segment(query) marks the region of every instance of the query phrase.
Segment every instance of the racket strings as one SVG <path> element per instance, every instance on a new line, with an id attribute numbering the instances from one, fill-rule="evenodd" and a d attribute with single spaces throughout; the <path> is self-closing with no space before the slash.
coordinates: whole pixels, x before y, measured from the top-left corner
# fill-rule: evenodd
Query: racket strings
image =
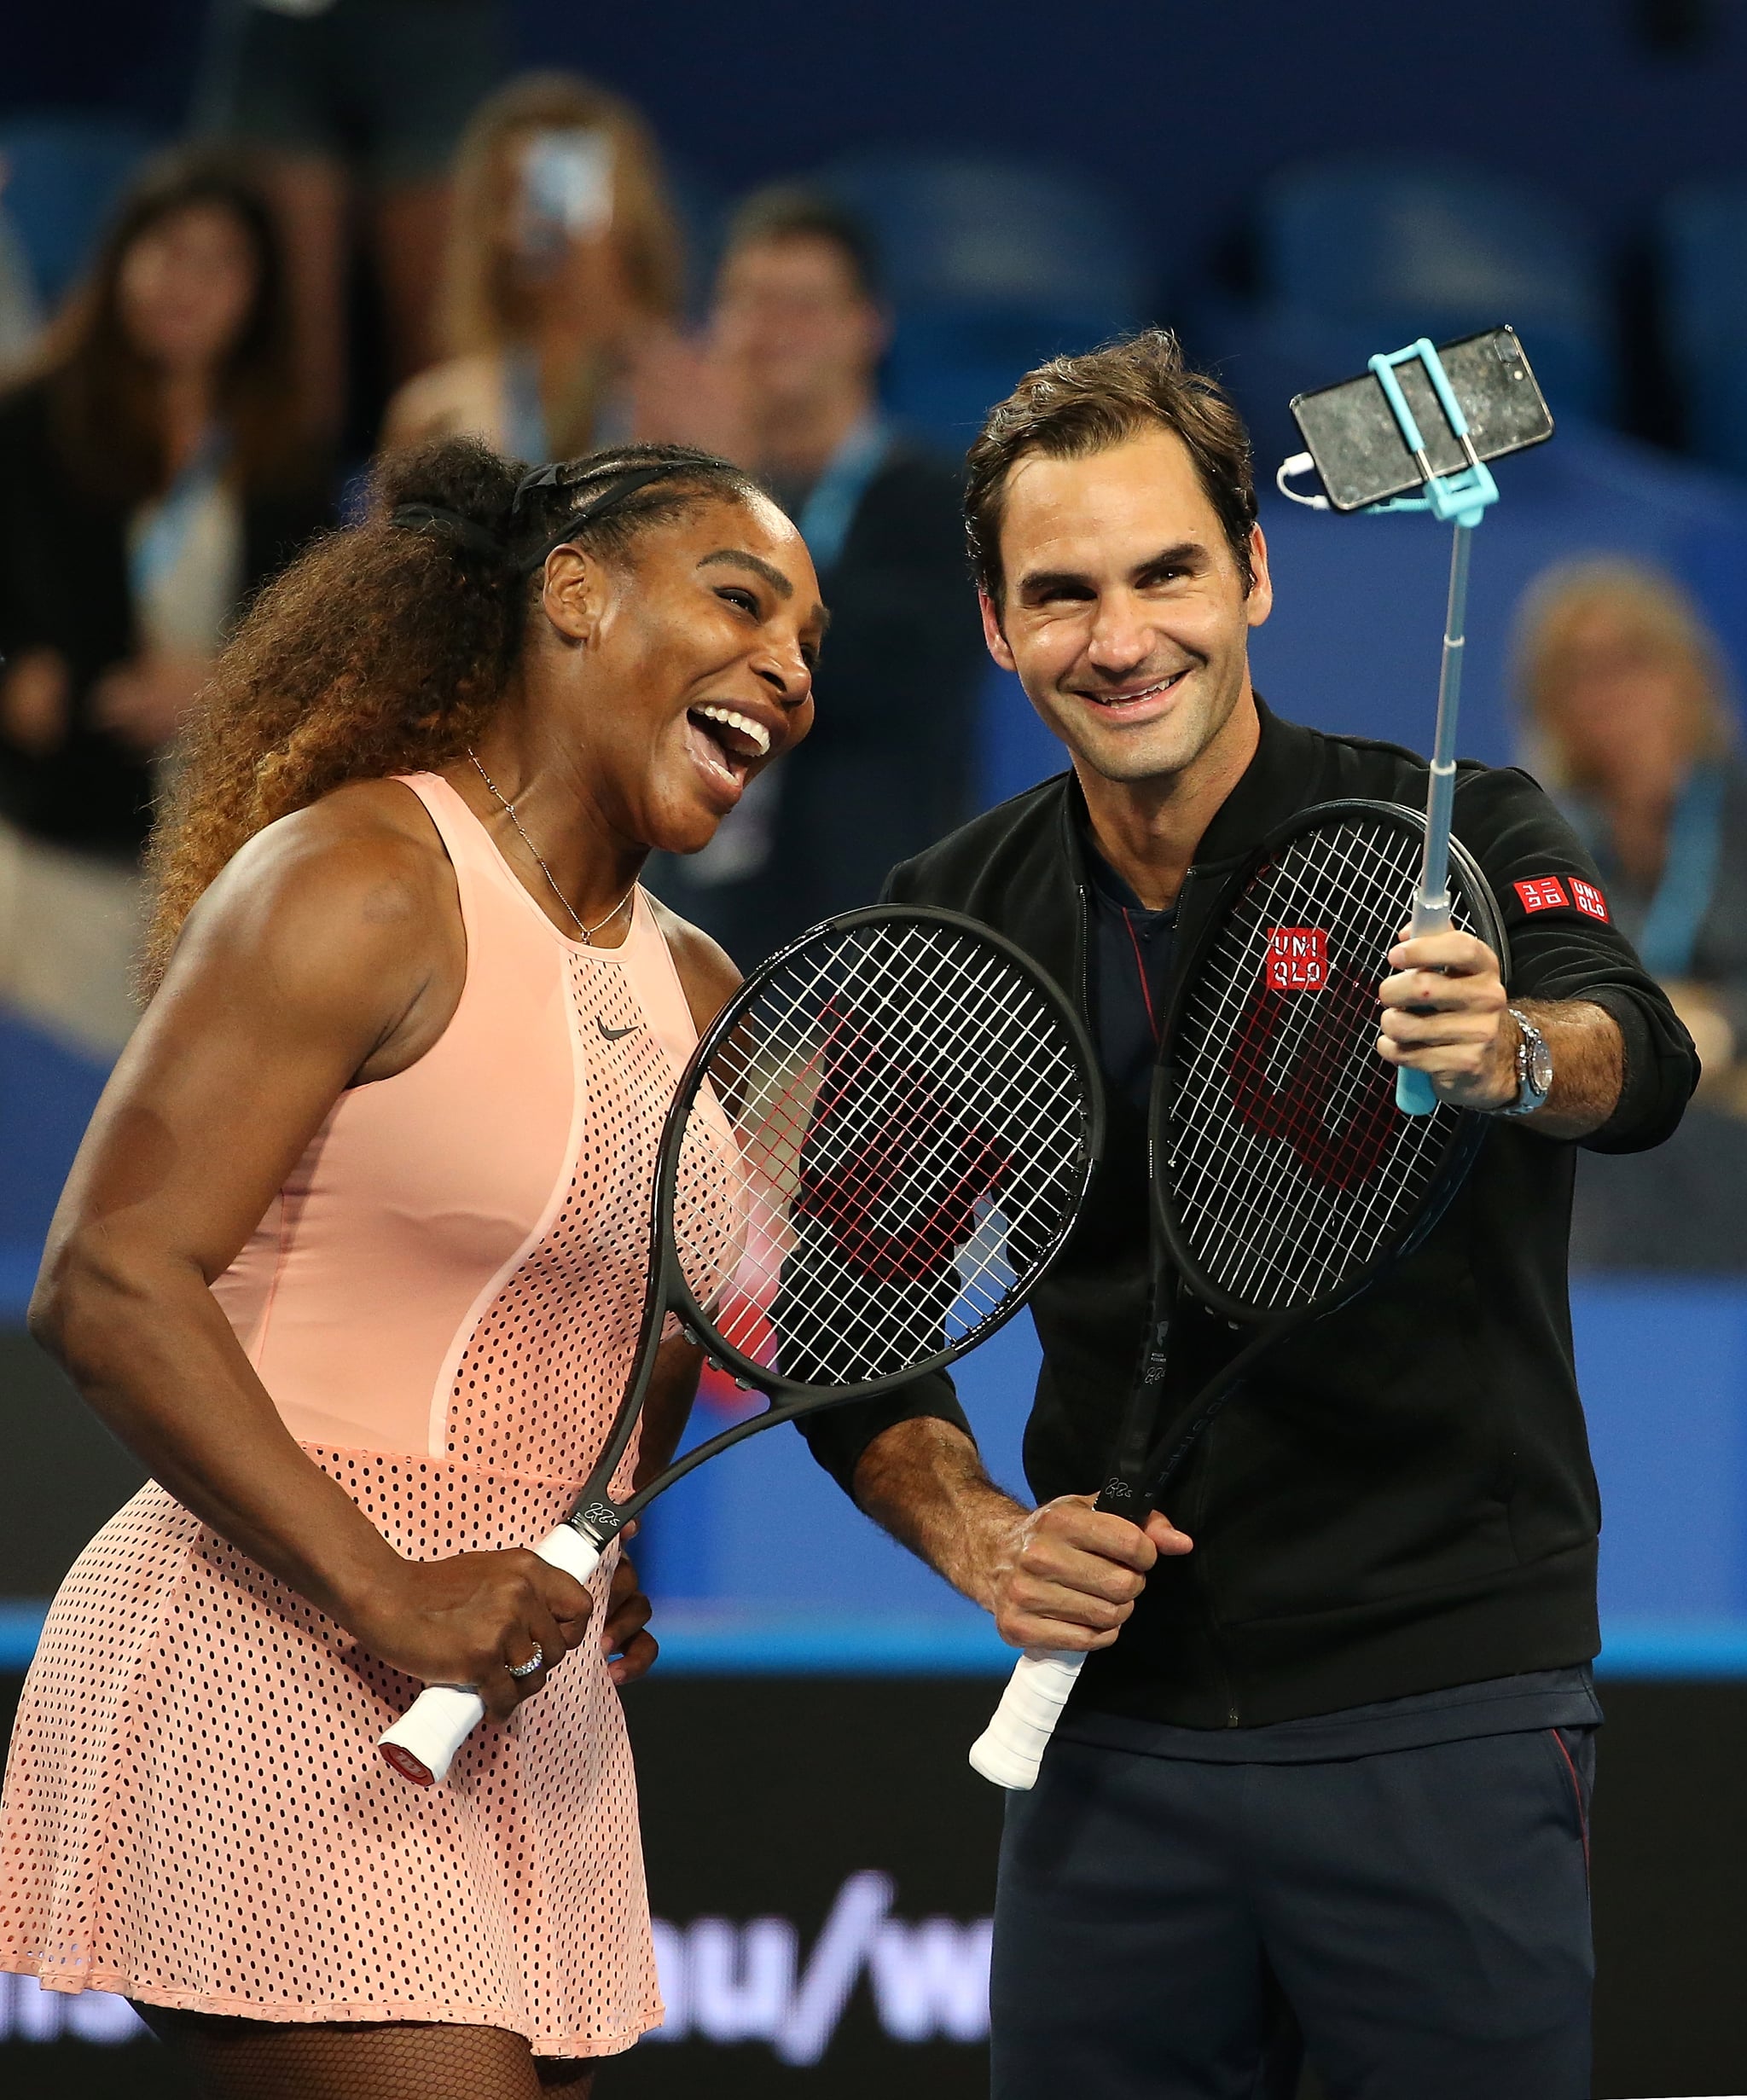
<path id="1" fill-rule="evenodd" d="M 1390 1133 L 1396 1126 L 1392 1072 L 1372 1053 L 1376 1022 L 1373 983 L 1344 967 L 1338 950 L 1320 989 L 1296 1010 L 1302 1028 L 1291 1030 L 1293 993 L 1274 995 L 1280 1003 L 1270 1014 L 1262 972 L 1239 1019 L 1248 1024 L 1248 1041 L 1222 1045 L 1231 1057 L 1235 1097 L 1247 1126 L 1259 1135 L 1285 1134 L 1287 1149 L 1269 1159 L 1259 1180 L 1216 1186 L 1208 1223 L 1232 1236 L 1245 1233 L 1251 1259 L 1231 1278 L 1235 1296 L 1252 1290 L 1268 1243 L 1245 1215 L 1245 1206 L 1289 1227 L 1293 1220 L 1284 1211 L 1295 1164 L 1352 1204 L 1344 1221 L 1357 1239 L 1367 1224 L 1384 1238 L 1401 1205 L 1414 1192 L 1413 1184 L 1382 1174 Z M 1323 850 L 1320 867 L 1307 861 L 1275 871 L 1282 879 L 1263 910 L 1276 929 L 1300 925 L 1308 917 L 1326 935 L 1330 890 L 1351 911 L 1371 898 L 1375 908 L 1350 930 L 1351 944 L 1376 952 L 1375 977 L 1401 922 L 1393 899 L 1396 864 L 1380 855 L 1380 844 L 1395 837 L 1331 831 L 1319 835 Z M 1286 1024 L 1288 1037 L 1284 1059 L 1297 1082 L 1268 1102 L 1268 1079 L 1257 1053 L 1258 1008 Z M 1306 1253 L 1322 1265 L 1308 1278 L 1309 1297 L 1332 1285 L 1344 1259 L 1339 1241 L 1312 1237 L 1303 1242 Z M 1293 1068 L 1291 1033 L 1309 1034 L 1303 1063 Z"/>
<path id="2" fill-rule="evenodd" d="M 1413 832 L 1380 820 L 1347 817 L 1298 834 L 1246 880 L 1204 962 L 1175 1029 L 1176 1077 L 1167 1135 L 1168 1167 L 1178 1215 L 1193 1261 L 1225 1297 L 1268 1312 L 1296 1310 L 1338 1291 L 1384 1255 L 1431 1188 L 1454 1140 L 1459 1119 L 1454 1110 L 1408 1118 L 1394 1105 L 1395 1070 L 1377 1054 L 1377 987 L 1388 969 L 1386 956 L 1409 912 L 1420 846 Z M 1458 896 L 1454 924 L 1469 931 L 1472 916 Z"/>
<path id="3" fill-rule="evenodd" d="M 711 1057 L 695 1093 L 675 1206 L 676 1241 L 688 1286 L 723 1339 L 758 1364 L 810 1384 L 839 1385 L 892 1374 L 990 1323 L 1053 1250 L 1077 1198 L 1087 1134 L 1084 1085 L 1063 1024 L 1030 980 L 986 943 L 932 922 L 877 921 L 822 936 L 775 972 Z"/>

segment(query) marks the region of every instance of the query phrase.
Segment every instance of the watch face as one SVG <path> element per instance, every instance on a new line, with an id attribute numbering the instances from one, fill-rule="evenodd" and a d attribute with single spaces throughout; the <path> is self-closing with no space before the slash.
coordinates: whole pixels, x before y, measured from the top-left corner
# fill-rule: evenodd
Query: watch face
<path id="1" fill-rule="evenodd" d="M 1544 1097 L 1550 1094 L 1553 1081 L 1553 1065 L 1550 1051 L 1545 1041 L 1538 1036 L 1528 1044 L 1528 1076 L 1530 1085 L 1537 1094 Z"/>

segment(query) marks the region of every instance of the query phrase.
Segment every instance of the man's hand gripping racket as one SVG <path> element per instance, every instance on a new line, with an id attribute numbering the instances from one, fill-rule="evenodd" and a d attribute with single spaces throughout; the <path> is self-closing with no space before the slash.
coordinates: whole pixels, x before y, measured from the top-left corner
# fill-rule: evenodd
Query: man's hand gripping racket
<path id="1" fill-rule="evenodd" d="M 1102 1132 L 1096 1069 L 1084 1028 L 1060 994 L 1017 948 L 986 929 L 949 913 L 881 906 L 844 915 L 814 930 L 755 971 L 705 1033 L 681 1080 L 661 1137 L 651 1223 L 650 1280 L 636 1355 L 613 1430 L 569 1517 L 533 1550 L 585 1583 L 624 1525 L 675 1480 L 746 1436 L 807 1412 L 870 1395 L 958 1358 L 1020 1308 L 1077 1217 Z M 611 1486 L 636 1430 L 670 1313 L 735 1378 L 769 1396 L 769 1409 L 694 1447 L 621 1503 Z M 485 1710 L 470 1686 L 431 1685 L 380 1741 L 389 1764 L 419 1784 L 438 1783 Z"/>
<path id="2" fill-rule="evenodd" d="M 1165 1027 L 1152 1108 L 1154 1314 L 1109 1480 L 1095 1506 L 1140 1525 L 1201 1432 L 1267 1352 L 1288 1334 L 1354 1297 L 1425 1237 L 1460 1183 L 1485 1129 L 1478 1117 L 1436 1103 L 1430 1113 L 1397 1106 L 1395 1071 L 1377 1055 L 1378 985 L 1423 868 L 1425 820 L 1399 805 L 1352 801 L 1305 810 L 1269 837 L 1232 879 L 1181 972 Z M 1029 1789 L 1085 1656 L 1036 1651 L 1024 1656 L 970 1761 L 983 1776 L 1007 1789 Z M 1216 1375 L 1160 1420 L 1174 1311 L 1187 1297 L 1247 1337 Z M 1483 875 L 1457 842 L 1449 841 L 1449 922 L 1485 941 L 1509 967 L 1502 925 Z"/>

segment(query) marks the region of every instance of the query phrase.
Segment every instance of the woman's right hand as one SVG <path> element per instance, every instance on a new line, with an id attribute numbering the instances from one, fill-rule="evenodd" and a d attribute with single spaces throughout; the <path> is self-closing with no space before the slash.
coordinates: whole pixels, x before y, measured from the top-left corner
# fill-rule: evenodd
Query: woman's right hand
<path id="1" fill-rule="evenodd" d="M 584 1637 L 594 1600 L 585 1586 L 525 1549 L 467 1552 L 431 1562 L 403 1561 L 346 1619 L 350 1628 L 370 1651 L 425 1685 L 461 1685 L 474 1688 L 493 1719 L 506 1719 L 523 1700 L 543 1690 L 552 1668 Z M 510 1665 L 525 1663 L 538 1650 L 543 1668 L 519 1679 L 510 1674 Z"/>

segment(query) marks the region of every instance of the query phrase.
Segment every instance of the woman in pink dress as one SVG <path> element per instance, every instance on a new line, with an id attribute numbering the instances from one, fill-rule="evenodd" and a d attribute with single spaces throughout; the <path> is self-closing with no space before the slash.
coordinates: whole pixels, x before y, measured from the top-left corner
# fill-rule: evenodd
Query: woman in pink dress
<path id="1" fill-rule="evenodd" d="M 0 1964 L 55 1989 L 124 1992 L 223 2100 L 519 2100 L 589 2093 L 590 2066 L 659 2021 L 631 1771 L 615 1686 L 648 1667 L 647 1606 L 609 1559 L 589 1590 L 524 1550 L 564 1513 L 603 1442 L 632 1353 L 646 1279 L 647 1208 L 659 1128 L 685 1056 L 734 983 L 728 958 L 636 886 L 645 854 L 701 847 L 759 768 L 805 734 L 821 614 L 812 565 L 792 525 L 734 468 L 679 448 L 634 448 L 526 476 L 475 444 L 453 440 L 390 463 L 372 522 L 320 542 L 262 598 L 218 670 L 156 844 L 155 994 L 95 1117 L 56 1217 L 32 1326 L 154 1477 L 85 1550 L 55 1602 L 19 1713 L 0 1820 Z M 441 1790 L 412 1787 L 378 1759 L 374 1739 L 426 1681 L 476 1684 L 490 1712 Z M 695 1352 L 671 1337 L 646 1423 L 645 1465 L 672 1446 L 697 1376 Z"/>

